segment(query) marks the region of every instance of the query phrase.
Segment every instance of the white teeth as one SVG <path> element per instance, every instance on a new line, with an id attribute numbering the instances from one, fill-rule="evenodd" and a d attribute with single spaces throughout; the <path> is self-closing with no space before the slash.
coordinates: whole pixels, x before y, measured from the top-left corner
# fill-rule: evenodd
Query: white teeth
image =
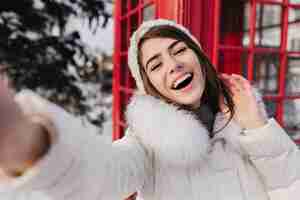
<path id="1" fill-rule="evenodd" d="M 185 75 L 179 79 L 175 81 L 174 85 L 173 83 L 173 88 L 176 88 L 178 85 L 179 84 L 183 81 L 190 77 L 191 76 L 193 75 L 190 73 L 189 73 Z"/>

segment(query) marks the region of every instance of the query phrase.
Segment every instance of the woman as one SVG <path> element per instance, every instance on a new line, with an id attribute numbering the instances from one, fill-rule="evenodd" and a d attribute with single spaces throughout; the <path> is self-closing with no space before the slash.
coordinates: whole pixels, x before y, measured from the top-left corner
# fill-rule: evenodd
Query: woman
<path id="1" fill-rule="evenodd" d="M 27 117 L 32 124 L 39 125 L 50 137 L 48 148 L 46 142 L 39 150 L 46 149 L 43 154 L 32 158 L 35 162 L 18 176 L 10 175 L 0 188 L 4 198 L 9 199 L 31 199 L 35 196 L 58 200 L 67 199 L 123 199 L 138 190 L 138 198 L 146 200 L 185 199 L 195 200 L 204 199 L 267 200 L 298 199 L 300 184 L 300 163 L 298 149 L 274 119 L 267 119 L 262 101 L 254 92 L 247 80 L 237 75 L 218 75 L 202 51 L 198 41 L 183 27 L 168 20 L 154 20 L 142 24 L 132 37 L 129 52 L 129 66 L 138 88 L 127 108 L 126 115 L 128 124 L 127 135 L 113 144 L 105 144 L 100 137 L 95 135 L 92 128 L 83 127 L 79 121 L 56 106 L 27 91 L 19 93 L 15 99 Z M 19 144 L 20 149 L 31 148 L 27 145 Z M 6 167 L 5 174 L 13 168 Z M 4 166 L 5 162 L 0 162 L 0 166 Z"/>

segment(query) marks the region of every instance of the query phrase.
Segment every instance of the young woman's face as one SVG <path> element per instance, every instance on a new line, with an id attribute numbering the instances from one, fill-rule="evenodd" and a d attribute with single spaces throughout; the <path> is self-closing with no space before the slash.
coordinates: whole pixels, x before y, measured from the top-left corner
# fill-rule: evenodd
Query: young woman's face
<path id="1" fill-rule="evenodd" d="M 198 107 L 200 104 L 200 100 L 205 87 L 205 79 L 202 72 L 200 63 L 195 52 L 187 46 L 184 42 L 169 38 L 153 38 L 145 41 L 141 47 L 141 61 L 148 78 L 152 84 L 160 93 L 160 94 L 177 103 L 194 107 Z"/>

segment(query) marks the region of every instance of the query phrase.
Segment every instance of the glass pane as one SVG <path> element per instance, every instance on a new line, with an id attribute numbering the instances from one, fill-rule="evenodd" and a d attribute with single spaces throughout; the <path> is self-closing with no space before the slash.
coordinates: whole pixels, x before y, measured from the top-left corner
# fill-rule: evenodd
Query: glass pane
<path id="1" fill-rule="evenodd" d="M 300 99 L 295 99 L 293 100 L 285 100 L 284 103 L 284 115 L 283 119 L 284 121 L 284 125 L 288 131 L 289 132 L 293 135 L 297 134 L 298 133 L 299 135 L 300 127 Z"/>
<path id="2" fill-rule="evenodd" d="M 250 26 L 251 8 L 250 3 L 245 1 L 226 1 L 226 4 L 222 4 L 221 12 L 220 27 L 221 32 L 220 43 L 225 45 L 236 46 L 248 46 L 250 41 L 249 34 Z M 281 16 L 282 8 L 280 5 L 266 4 L 256 4 L 256 18 L 255 22 L 256 30 L 255 42 L 256 46 L 265 47 L 275 47 L 279 48 L 280 44 L 281 24 Z M 231 2 L 230 6 L 227 4 Z"/>
<path id="3" fill-rule="evenodd" d="M 300 0 L 289 0 L 290 3 L 300 3 Z"/>
<path id="4" fill-rule="evenodd" d="M 219 55 L 218 67 L 219 71 L 224 72 L 230 74 L 234 73 L 238 74 L 242 74 L 244 68 L 245 69 L 246 69 L 247 63 L 247 55 L 245 52 L 237 51 L 221 51 Z"/>
<path id="5" fill-rule="evenodd" d="M 224 45 L 231 46 L 242 46 L 243 36 L 244 19 L 243 16 L 244 16 L 244 12 L 245 2 L 241 1 L 229 1 L 223 0 L 221 4 L 220 23 L 220 43 Z"/>
<path id="6" fill-rule="evenodd" d="M 268 100 L 264 100 L 266 110 L 269 118 L 275 118 L 276 116 L 277 102 L 275 101 Z"/>
<path id="7" fill-rule="evenodd" d="M 277 5 L 265 4 L 257 4 L 256 7 L 256 29 L 255 42 L 256 46 L 263 47 L 278 47 L 278 49 L 280 45 L 281 23 L 281 14 L 282 10 L 281 6 Z M 250 23 L 249 25 L 250 19 L 250 10 L 251 8 L 249 3 L 245 4 L 244 26 L 243 46 L 248 46 L 250 41 L 249 35 Z"/>
<path id="8" fill-rule="evenodd" d="M 126 85 L 126 79 L 125 75 L 128 67 L 127 66 L 127 55 L 123 55 L 122 57 L 121 55 L 121 59 L 120 66 L 121 64 L 120 69 L 120 74 L 121 72 L 120 79 L 121 79 L 120 82 L 121 85 L 124 86 Z"/>
<path id="9" fill-rule="evenodd" d="M 122 20 L 121 23 L 121 51 L 127 51 L 128 43 L 129 45 L 129 40 L 127 34 L 127 20 L 125 19 L 126 20 Z"/>
<path id="10" fill-rule="evenodd" d="M 250 42 L 250 38 L 249 34 L 250 28 L 250 18 L 251 8 L 250 3 L 246 3 L 244 8 L 243 25 L 243 38 L 242 42 L 243 46 L 248 46 Z"/>
<path id="11" fill-rule="evenodd" d="M 130 16 L 130 37 L 132 33 L 137 29 L 139 24 L 138 23 L 138 13 L 136 13 Z"/>
<path id="12" fill-rule="evenodd" d="M 300 95 L 300 57 L 289 57 L 288 59 L 288 63 L 286 77 L 286 83 L 285 81 L 286 86 L 285 90 L 287 95 Z"/>
<path id="13" fill-rule="evenodd" d="M 256 30 L 256 37 L 255 42 L 256 46 L 263 47 L 275 47 L 279 48 L 280 46 L 281 22 L 281 13 L 282 9 L 281 6 L 275 5 L 262 4 L 258 4 L 257 7 Z"/>
<path id="14" fill-rule="evenodd" d="M 120 15 L 125 15 L 127 12 L 127 0 L 122 0 L 121 3 L 121 10 L 122 14 Z"/>
<path id="15" fill-rule="evenodd" d="M 143 9 L 143 21 L 145 21 L 150 20 L 155 18 L 155 6 L 156 5 L 152 4 L 148 6 Z"/>
<path id="16" fill-rule="evenodd" d="M 270 95 L 270 94 L 274 95 L 278 93 L 278 89 L 279 83 L 278 79 L 279 67 L 279 55 L 277 54 L 256 54 L 254 57 L 254 67 L 253 65 L 254 82 L 255 86 L 260 89 L 262 93 L 266 95 Z"/>
<path id="17" fill-rule="evenodd" d="M 139 3 L 139 0 L 131 0 L 131 9 L 133 9 L 137 7 Z"/>
<path id="18" fill-rule="evenodd" d="M 122 112 L 126 110 L 127 103 L 126 105 L 127 102 L 126 101 L 126 93 L 124 91 L 120 91 L 120 119 L 123 123 L 124 122 L 125 116 L 125 112 Z M 124 130 L 122 129 L 121 129 L 122 131 Z"/>
<path id="19" fill-rule="evenodd" d="M 290 8 L 289 11 L 289 19 L 288 36 L 288 50 L 291 51 L 300 51 L 300 37 L 299 33 L 300 27 L 300 9 L 296 9 Z"/>

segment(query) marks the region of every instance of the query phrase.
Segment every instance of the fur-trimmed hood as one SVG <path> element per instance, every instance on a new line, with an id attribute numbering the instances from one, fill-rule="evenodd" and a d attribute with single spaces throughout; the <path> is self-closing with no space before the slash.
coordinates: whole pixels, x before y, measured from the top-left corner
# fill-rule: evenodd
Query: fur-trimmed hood
<path id="1" fill-rule="evenodd" d="M 136 95 L 132 97 L 131 102 L 128 106 L 126 114 L 128 125 L 131 133 L 140 138 L 143 143 L 144 143 L 156 152 L 162 160 L 166 161 L 169 163 L 175 164 L 186 163 L 186 161 L 197 162 L 201 161 L 207 153 L 209 145 L 209 138 L 208 133 L 204 126 L 200 123 L 189 113 L 183 110 L 179 110 L 176 106 L 168 104 L 149 95 Z M 196 147 L 198 150 L 194 151 Z"/>
<path id="2" fill-rule="evenodd" d="M 149 95 L 139 94 L 134 94 L 126 110 L 126 117 L 129 133 L 137 137 L 147 146 L 157 153 L 161 159 L 171 164 L 181 165 L 182 163 L 186 166 L 187 162 L 191 162 L 190 164 L 197 164 L 206 158 L 216 140 L 223 140 L 231 145 L 237 152 L 242 153 L 236 136 L 242 132 L 242 130 L 232 119 L 227 126 L 219 132 L 211 139 L 209 138 L 209 134 L 205 126 L 194 117 L 194 115 L 187 111 L 181 110 L 176 106 L 167 103 Z M 218 113 L 215 120 L 214 127 L 214 131 L 221 129 L 227 122 L 227 120 L 222 113 Z M 265 116 L 266 116 L 265 108 L 263 103 L 259 103 L 261 109 Z M 256 97 L 258 102 L 262 102 L 261 96 L 255 91 Z"/>

